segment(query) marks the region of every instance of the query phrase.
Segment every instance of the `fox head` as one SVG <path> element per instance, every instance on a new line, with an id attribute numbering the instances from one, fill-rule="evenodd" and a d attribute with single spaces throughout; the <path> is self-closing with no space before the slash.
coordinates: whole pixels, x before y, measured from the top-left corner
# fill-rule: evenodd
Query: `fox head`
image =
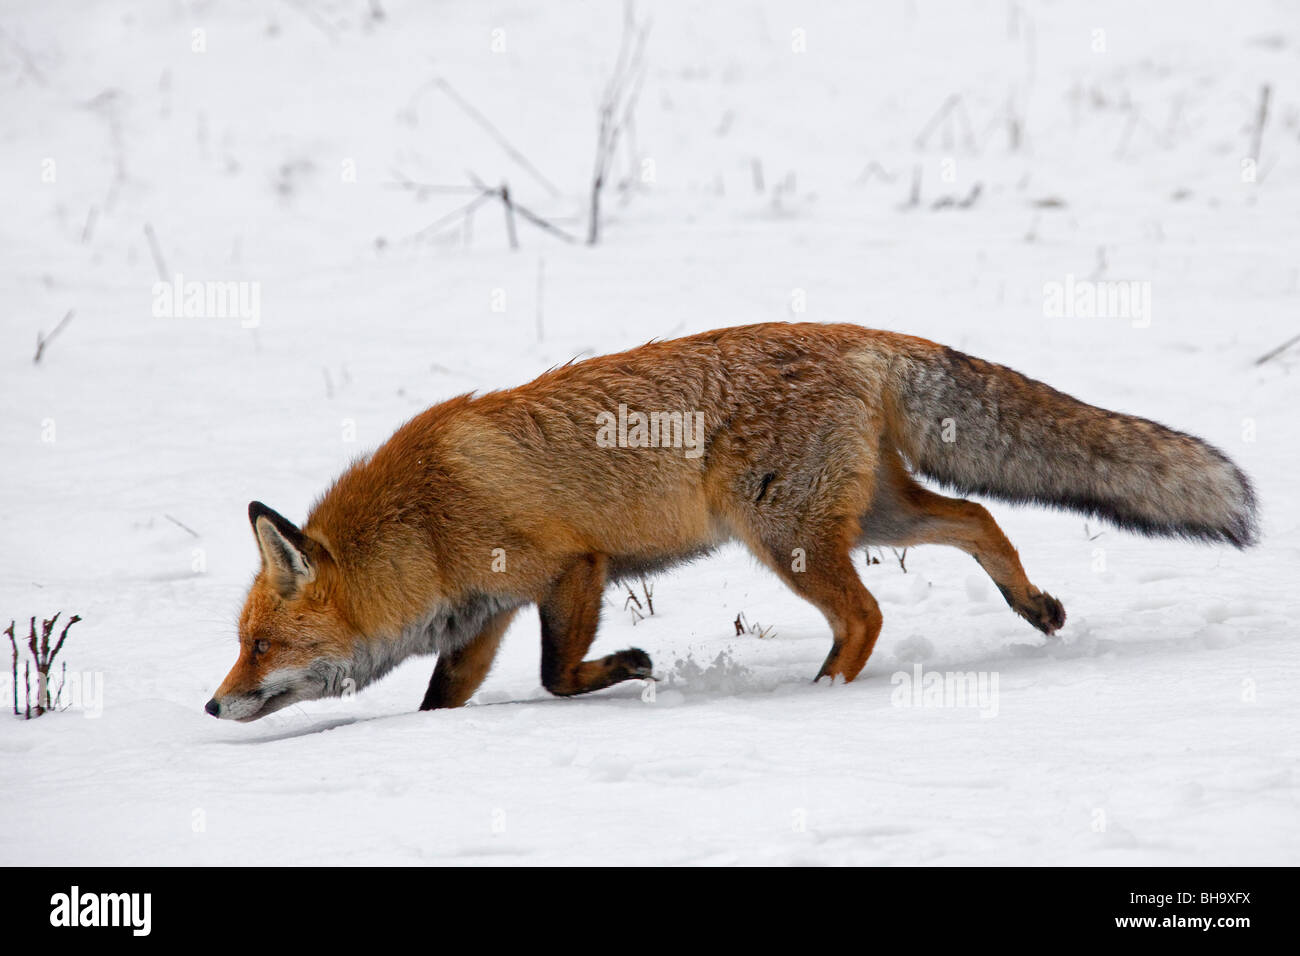
<path id="1" fill-rule="evenodd" d="M 294 703 L 343 694 L 350 674 L 354 631 L 340 609 L 342 576 L 326 545 L 308 535 L 279 514 L 257 501 L 249 505 L 249 515 L 263 563 L 246 599 L 238 624 L 239 658 L 204 709 L 217 718 L 247 721 L 258 719 Z"/>

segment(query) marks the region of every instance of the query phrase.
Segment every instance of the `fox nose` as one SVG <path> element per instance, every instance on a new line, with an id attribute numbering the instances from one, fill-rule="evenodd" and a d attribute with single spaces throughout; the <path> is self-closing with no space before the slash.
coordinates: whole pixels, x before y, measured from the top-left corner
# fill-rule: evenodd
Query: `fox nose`
<path id="1" fill-rule="evenodd" d="M 207 702 L 204 709 L 210 716 L 219 717 L 220 711 L 220 703 L 214 698 Z"/>

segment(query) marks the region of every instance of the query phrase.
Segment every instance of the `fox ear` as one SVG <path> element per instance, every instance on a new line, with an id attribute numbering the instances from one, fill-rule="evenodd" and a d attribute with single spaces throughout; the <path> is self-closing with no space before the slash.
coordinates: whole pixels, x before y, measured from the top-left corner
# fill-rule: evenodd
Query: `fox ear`
<path id="1" fill-rule="evenodd" d="M 311 550 L 310 540 L 290 521 L 260 502 L 254 501 L 249 504 L 249 516 L 262 556 L 264 568 L 282 596 L 290 597 L 315 578 L 315 568 L 307 553 Z"/>

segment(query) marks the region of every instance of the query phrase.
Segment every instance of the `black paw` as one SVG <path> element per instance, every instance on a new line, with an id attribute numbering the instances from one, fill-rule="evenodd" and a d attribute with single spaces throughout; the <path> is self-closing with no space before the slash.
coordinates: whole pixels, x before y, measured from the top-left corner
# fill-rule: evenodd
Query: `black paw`
<path id="1" fill-rule="evenodd" d="M 1066 615 L 1062 604 L 1049 594 L 1044 592 L 1029 598 L 1014 608 L 1034 626 L 1045 634 L 1050 635 L 1061 628 L 1065 622 Z"/>
<path id="2" fill-rule="evenodd" d="M 618 652 L 615 656 L 617 667 L 624 676 L 623 679 L 644 678 L 651 678 L 653 671 L 652 661 L 648 654 L 639 648 L 631 648 Z"/>

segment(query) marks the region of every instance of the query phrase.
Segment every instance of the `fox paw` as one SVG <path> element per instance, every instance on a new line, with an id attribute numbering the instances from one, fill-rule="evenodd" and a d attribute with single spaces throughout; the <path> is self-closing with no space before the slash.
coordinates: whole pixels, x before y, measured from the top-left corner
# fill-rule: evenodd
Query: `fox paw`
<path id="1" fill-rule="evenodd" d="M 653 667 L 651 659 L 647 653 L 638 648 L 630 648 L 612 655 L 614 668 L 621 674 L 620 679 L 644 679 L 652 677 Z"/>
<path id="2" fill-rule="evenodd" d="M 1061 628 L 1065 622 L 1066 616 L 1063 606 L 1058 600 L 1045 592 L 1040 592 L 1012 605 L 1014 610 L 1044 634 L 1050 635 Z"/>
<path id="3" fill-rule="evenodd" d="M 1046 592 L 1035 591 L 1022 597 L 1018 596 L 1009 588 L 999 584 L 998 589 L 1012 609 L 1043 633 L 1050 635 L 1063 626 L 1066 616 L 1062 604 Z"/>

